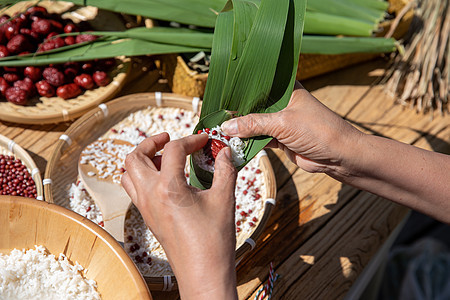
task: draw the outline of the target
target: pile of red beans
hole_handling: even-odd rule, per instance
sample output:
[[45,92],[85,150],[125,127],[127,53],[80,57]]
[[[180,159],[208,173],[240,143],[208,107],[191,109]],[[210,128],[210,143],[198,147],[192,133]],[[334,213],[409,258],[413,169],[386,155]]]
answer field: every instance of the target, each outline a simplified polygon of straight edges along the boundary
[[33,198],[37,197],[36,185],[29,172],[27,168],[20,159],[18,159],[13,156],[4,155],[0,154],[0,195],[6,195],[19,196]]
[[[116,64],[115,59],[105,59],[85,62],[69,62],[57,65],[18,67],[0,67],[0,94],[10,102],[20,105],[26,105],[28,100],[36,96],[51,97],[56,96],[66,99],[75,98],[85,91],[101,86],[106,86],[111,82],[107,72]],[[58,14],[50,14],[44,7],[34,6],[21,13],[14,16],[0,15],[0,58],[16,55],[24,55],[37,52],[44,52],[65,46],[96,40],[97,36],[86,34],[81,34],[74,36],[63,36],[68,33],[84,32],[88,30],[87,25],[80,23],[76,24],[69,20],[64,19]]]

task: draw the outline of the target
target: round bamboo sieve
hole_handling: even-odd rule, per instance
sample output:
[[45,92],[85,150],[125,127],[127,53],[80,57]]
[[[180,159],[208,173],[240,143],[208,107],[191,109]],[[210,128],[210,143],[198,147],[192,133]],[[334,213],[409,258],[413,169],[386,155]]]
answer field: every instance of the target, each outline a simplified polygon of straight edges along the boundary
[[[0,120],[23,124],[47,124],[65,122],[74,120],[101,103],[113,98],[120,90],[124,84],[131,65],[131,58],[118,57],[116,67],[108,73],[112,81],[109,85],[86,91],[76,98],[64,100],[58,97],[34,97],[34,99],[30,99],[28,104],[24,106],[16,105],[6,101],[5,99],[0,100]],[[13,15],[19,12],[23,12],[28,8],[36,4],[44,7],[51,13],[65,14],[65,17],[70,19],[77,23],[82,20],[89,20],[93,22],[97,13],[97,9],[89,6],[74,10],[74,3],[63,1],[35,1],[22,1],[8,7],[1,12]],[[99,31],[103,28],[107,28],[111,30],[117,27],[117,20],[111,16],[108,24],[100,24],[96,21]]]
[[45,202],[22,197],[0,196],[0,248],[0,253],[8,254],[14,249],[33,249],[35,245],[41,245],[57,257],[62,253],[73,263],[78,262],[85,270],[85,276],[96,281],[98,289],[103,299],[152,299],[148,289],[142,276],[130,258],[114,238],[94,223],[71,211],[62,207]]
[[[56,144],[53,153],[49,159],[45,173],[44,186],[45,200],[69,208],[68,192],[72,183],[76,181],[78,173],[77,164],[82,149],[100,137],[116,124],[132,113],[150,106],[171,107],[180,108],[197,112],[200,106],[199,99],[170,93],[142,93],[124,96],[116,99],[90,111],[71,125]],[[260,159],[260,167],[264,175],[265,187],[265,205],[263,214],[255,229],[250,236],[239,239],[236,251],[236,257],[237,263],[250,251],[255,247],[255,243],[261,234],[269,218],[275,202],[276,189],[275,176],[268,157],[262,152]],[[156,277],[144,276],[150,290],[169,290],[177,287],[174,276]]]
[[99,104],[113,97],[118,92],[119,92],[125,81],[126,76],[130,68],[131,63],[129,58],[119,58],[117,66],[108,74],[112,79],[111,83],[106,86],[87,91],[75,98],[65,100],[59,97],[53,97],[49,98],[45,97],[30,99],[30,103],[24,106],[13,104],[4,100],[0,101],[0,120],[17,123],[26,124],[45,124],[71,121],[79,117]]
[[8,155],[12,155],[17,158],[21,160],[22,162],[27,168],[34,181],[36,186],[37,198],[39,200],[44,200],[44,195],[42,181],[40,171],[36,165],[34,161],[28,153],[27,151],[17,144],[12,140],[0,134],[0,154]]

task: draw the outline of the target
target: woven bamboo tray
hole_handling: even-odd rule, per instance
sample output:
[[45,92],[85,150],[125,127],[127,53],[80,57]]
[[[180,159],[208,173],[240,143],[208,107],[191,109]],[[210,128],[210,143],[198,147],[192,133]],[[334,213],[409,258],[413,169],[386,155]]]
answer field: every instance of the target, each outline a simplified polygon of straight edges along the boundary
[[101,294],[102,298],[106,300],[121,299],[152,299],[144,280],[134,264],[119,244],[107,233],[92,222],[65,208],[45,202],[22,197],[0,196],[0,249],[0,253],[8,254],[14,249],[34,249],[35,245],[41,245],[57,257],[62,253],[73,263],[77,262],[85,268],[85,276],[96,281],[98,290]]
[[[76,98],[65,100],[58,97],[36,97],[30,100],[26,106],[16,105],[8,102],[4,99],[0,99],[0,120],[23,124],[46,124],[72,121],[99,104],[114,97],[121,89],[130,70],[131,61],[129,58],[119,57],[117,66],[108,74],[112,80],[109,85],[84,92],[83,94]],[[88,21],[97,28],[120,29],[115,16],[111,14],[107,16],[110,21],[108,24],[101,24],[98,19],[105,21],[106,16],[96,17],[98,13],[97,9],[92,7],[85,7],[72,11],[73,3],[61,1],[23,1],[17,3],[1,13],[13,14],[24,11],[29,7],[39,2],[39,5],[45,7],[49,13],[55,13],[62,14],[66,12],[65,17],[71,19],[75,22],[84,21]]]
[[[173,55],[164,55],[160,56],[162,76],[167,79],[170,87],[174,93],[195,97],[203,97],[208,75],[207,73],[200,73],[190,68],[181,56]],[[304,54],[300,54],[299,64],[297,70],[297,80],[303,80],[334,71],[362,62],[370,60],[380,56],[379,54],[375,54],[356,53],[354,54],[328,55]],[[398,39],[405,35],[413,18],[413,9],[410,9],[404,16],[394,31],[393,37]],[[408,2],[413,0],[389,0],[390,6],[389,11],[398,14]],[[380,24],[380,31],[375,35],[380,36],[385,36],[394,21],[385,21]]]
[[64,100],[58,97],[40,97],[32,100],[25,106],[16,105],[4,100],[0,100],[0,120],[17,123],[26,124],[44,124],[66,122],[74,120],[101,103],[114,97],[115,94],[119,92],[125,81],[125,79],[130,67],[130,58],[123,58],[113,71],[109,73],[112,80],[109,85],[86,91],[81,95],[76,98]]
[[[69,208],[68,192],[71,184],[77,180],[77,163],[82,149],[89,144],[100,137],[114,125],[122,120],[131,113],[145,108],[149,106],[174,107],[197,111],[200,105],[198,99],[169,93],[141,93],[121,97],[90,111],[72,124],[57,143],[47,165],[44,182],[45,200]],[[276,190],[275,177],[268,157],[263,154],[260,159],[260,167],[265,177],[266,194],[262,195],[266,201],[263,215],[254,232],[248,237],[239,240],[236,255],[237,263],[246,254],[255,247],[255,243],[261,234],[270,216],[272,209],[275,204]],[[174,276],[165,277],[144,277],[151,290],[169,290],[168,286],[172,288],[177,288]]]
[[0,134],[0,154],[7,155],[12,155],[16,158],[20,159],[25,166],[26,166],[34,181],[36,186],[37,198],[39,200],[44,200],[44,197],[42,181],[40,171],[31,157],[26,150],[24,150],[21,146],[17,144],[12,140]]

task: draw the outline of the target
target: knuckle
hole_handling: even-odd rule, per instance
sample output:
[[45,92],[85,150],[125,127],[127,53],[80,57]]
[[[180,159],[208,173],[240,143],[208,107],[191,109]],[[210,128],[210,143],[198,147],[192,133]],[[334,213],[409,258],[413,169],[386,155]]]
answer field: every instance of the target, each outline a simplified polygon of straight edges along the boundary
[[136,151],[133,151],[126,156],[125,160],[125,164],[126,168],[128,168],[134,165],[137,159],[137,155]]

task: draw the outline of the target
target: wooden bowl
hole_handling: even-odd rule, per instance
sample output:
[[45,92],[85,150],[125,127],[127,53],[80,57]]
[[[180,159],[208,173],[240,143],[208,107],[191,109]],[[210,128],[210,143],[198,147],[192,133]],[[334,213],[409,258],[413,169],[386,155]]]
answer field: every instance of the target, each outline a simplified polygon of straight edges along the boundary
[[[100,137],[112,127],[131,113],[150,106],[173,107],[197,111],[199,110],[199,99],[168,93],[160,93],[142,93],[124,96],[109,102],[98,108],[92,110],[72,124],[65,133],[62,139],[57,142],[47,165],[44,182],[44,192],[46,201],[58,204],[65,207],[69,207],[69,201],[68,196],[70,187],[77,179],[78,174],[77,167],[79,156],[83,148]],[[265,208],[262,216],[251,236],[238,240],[236,254],[237,263],[241,260],[243,256],[253,249],[266,224],[275,203],[276,186],[274,173],[267,155],[262,155],[260,159],[260,165],[265,177],[266,193],[262,196],[265,201]],[[169,286],[176,287],[175,277],[153,277],[143,276],[151,290],[167,290]]]
[[24,150],[21,146],[17,144],[12,140],[0,134],[0,154],[8,155],[12,155],[17,158],[21,160],[24,165],[26,166],[34,181],[36,186],[37,198],[39,200],[44,200],[43,186],[40,171],[31,157],[26,150]]
[[51,253],[57,256],[63,252],[72,263],[77,262],[85,268],[85,276],[96,281],[98,289],[103,299],[152,299],[147,287],[139,271],[121,246],[107,233],[92,222],[69,210],[59,206],[42,201],[22,197],[0,196],[0,248],[1,253],[6,254],[15,249],[32,249],[36,245],[42,245]]

